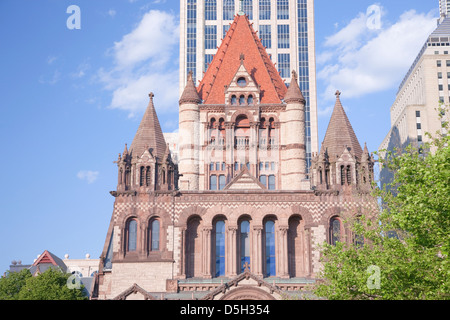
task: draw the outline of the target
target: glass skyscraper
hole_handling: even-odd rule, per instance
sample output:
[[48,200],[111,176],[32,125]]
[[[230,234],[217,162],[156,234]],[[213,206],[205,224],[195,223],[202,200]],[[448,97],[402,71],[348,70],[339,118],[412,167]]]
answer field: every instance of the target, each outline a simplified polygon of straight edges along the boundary
[[186,84],[188,72],[192,71],[194,79],[197,84],[202,78],[236,14],[241,10],[247,15],[262,42],[280,74],[288,86],[291,79],[291,71],[295,70],[298,75],[299,86],[306,100],[305,126],[307,169],[311,163],[311,154],[318,152],[317,113],[315,57],[314,24],[314,0],[180,0],[180,7],[180,95]]

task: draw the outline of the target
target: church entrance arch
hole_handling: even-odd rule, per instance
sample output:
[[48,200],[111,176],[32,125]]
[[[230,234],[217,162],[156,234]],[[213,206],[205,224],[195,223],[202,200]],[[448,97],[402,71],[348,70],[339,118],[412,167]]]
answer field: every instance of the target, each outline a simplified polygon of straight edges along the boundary
[[273,296],[267,292],[261,289],[249,286],[250,287],[242,287],[231,290],[219,299],[222,300],[276,300],[274,296]]

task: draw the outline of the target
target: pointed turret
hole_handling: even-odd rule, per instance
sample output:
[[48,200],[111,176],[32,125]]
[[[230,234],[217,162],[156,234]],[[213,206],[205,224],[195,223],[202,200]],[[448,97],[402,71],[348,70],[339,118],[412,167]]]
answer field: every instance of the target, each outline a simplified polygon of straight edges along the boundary
[[362,150],[355,133],[340,101],[340,92],[336,91],[336,100],[334,108],[324,139],[321,152],[326,149],[331,160],[335,160],[336,156],[340,156],[345,148],[347,148],[351,154],[361,160]]
[[153,101],[154,93],[149,93],[150,100],[147,109],[142,119],[139,127],[130,148],[129,153],[134,157],[132,158],[139,157],[145,152],[143,151],[150,149],[153,156],[160,160],[163,158],[166,148],[166,144],[154,106]]
[[284,102],[287,103],[296,102],[305,103],[305,99],[299,87],[297,80],[298,80],[297,73],[293,70],[290,84],[285,96],[284,97]]
[[342,191],[345,196],[351,196],[352,192],[370,192],[370,182],[373,176],[373,160],[369,153],[366,144],[363,151],[361,147],[340,101],[340,92],[336,91],[336,102],[325,136],[318,158],[314,160],[311,167],[313,176],[312,185],[317,190],[323,190],[330,189]]
[[199,96],[196,88],[193,79],[192,71],[190,71],[188,75],[187,83],[185,88],[180,98],[179,103],[179,104],[190,103],[198,104],[202,102]]

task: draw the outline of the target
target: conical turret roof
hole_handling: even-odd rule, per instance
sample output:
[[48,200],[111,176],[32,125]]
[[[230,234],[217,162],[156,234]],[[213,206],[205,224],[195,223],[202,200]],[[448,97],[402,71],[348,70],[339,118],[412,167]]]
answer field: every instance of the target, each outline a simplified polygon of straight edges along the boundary
[[345,148],[348,148],[351,153],[352,154],[360,159],[363,151],[349,120],[340,101],[340,92],[336,91],[336,100],[334,108],[325,136],[321,149],[321,153],[327,150],[330,160],[342,154]]
[[297,74],[293,69],[292,74],[291,81],[288,89],[284,97],[284,101],[285,103],[294,102],[298,102],[305,103],[305,99],[299,87],[297,80]]
[[150,149],[152,154],[159,159],[163,159],[165,152],[166,148],[166,144],[160,125],[155,109],[153,102],[154,93],[149,93],[150,100],[148,106],[139,126],[129,151],[133,157],[141,156],[146,149]]
[[201,102],[201,100],[199,96],[193,80],[192,71],[190,71],[188,75],[187,83],[185,88],[180,98],[179,102],[180,104],[185,103],[193,103],[197,104]]

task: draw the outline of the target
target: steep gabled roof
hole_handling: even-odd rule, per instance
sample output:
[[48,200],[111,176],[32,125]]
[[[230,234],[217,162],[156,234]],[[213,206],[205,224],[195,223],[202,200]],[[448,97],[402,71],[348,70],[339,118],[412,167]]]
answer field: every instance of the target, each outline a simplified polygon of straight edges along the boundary
[[153,93],[149,93],[150,100],[147,109],[142,119],[130,148],[129,153],[134,157],[142,155],[146,149],[151,149],[151,154],[161,160],[164,156],[166,148],[166,144],[155,109],[153,102]]
[[67,267],[63,261],[58,257],[52,253],[47,250],[45,250],[33,264],[30,268],[30,272],[33,274],[45,272],[48,268],[53,267],[59,267],[64,273],[67,269]]
[[336,100],[334,108],[325,136],[320,153],[327,151],[330,160],[334,160],[338,156],[342,155],[345,148],[349,148],[349,151],[360,160],[363,152],[349,120],[340,101],[340,92],[336,91]]
[[286,93],[287,89],[285,84],[268,55],[265,49],[249,21],[246,15],[236,15],[232,24],[216,53],[197,89],[198,93],[204,104],[224,104],[224,87],[229,85],[241,63],[241,54],[245,55],[244,65],[254,80],[261,90],[260,103],[265,104],[280,103]]
[[250,173],[246,165],[244,165],[239,173],[225,186],[224,190],[259,190],[266,189],[266,187],[255,177]]

